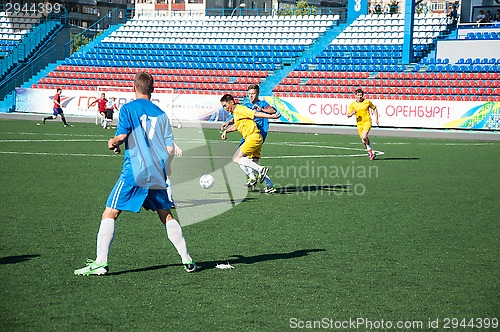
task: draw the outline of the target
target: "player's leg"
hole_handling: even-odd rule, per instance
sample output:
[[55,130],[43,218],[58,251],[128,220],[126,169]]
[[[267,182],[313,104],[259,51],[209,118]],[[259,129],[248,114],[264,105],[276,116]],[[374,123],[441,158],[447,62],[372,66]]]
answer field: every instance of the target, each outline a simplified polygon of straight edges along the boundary
[[110,129],[112,127],[110,127],[113,120],[113,110],[107,110],[106,115],[106,129]]
[[70,127],[73,125],[68,124],[68,123],[64,115],[64,114],[61,113],[61,119],[65,127]]
[[166,167],[167,178],[166,180],[167,188],[167,192],[168,198],[171,203],[171,208],[175,208],[175,204],[173,199],[172,190],[172,186],[171,179],[172,169],[171,165],[174,157],[175,157],[175,147],[173,146],[168,146],[167,148],[167,152],[169,156]]
[[117,219],[121,212],[120,210],[110,208],[106,206],[106,208],[102,215],[102,219],[97,238],[97,244],[96,263],[100,264],[107,263],[110,248],[114,239],[115,227],[116,218]]
[[[251,168],[245,165],[239,163],[235,160],[239,160],[239,157],[240,159],[242,154],[240,148],[240,146],[235,152],[233,156],[233,161],[238,164],[241,170],[245,173],[247,177],[247,182],[246,180],[245,186],[249,188],[254,188],[256,183],[257,183],[257,179],[255,177],[254,170]],[[245,142],[243,141],[242,145]]]
[[159,209],[157,212],[161,222],[163,223],[167,233],[168,238],[175,248],[181,258],[183,264],[187,272],[192,272],[196,271],[197,267],[195,263],[189,254],[181,226],[173,216],[170,210]]
[[369,137],[368,136],[369,133],[371,128],[371,122],[365,122],[362,128],[361,137],[362,141],[366,148],[370,159],[372,160],[375,159],[376,155],[373,150],[371,146]]
[[105,129],[106,123],[106,113],[104,112],[100,112],[101,118],[101,125],[103,128],[104,129]]
[[118,180],[108,197],[105,209],[102,216],[97,239],[96,261],[87,260],[87,266],[81,269],[75,270],[74,273],[78,275],[100,275],[105,274],[108,270],[108,256],[114,237],[116,220],[120,214],[124,210],[138,213],[140,210],[148,194],[148,190],[128,185],[123,180]]
[[[264,180],[266,187],[264,188],[264,192],[267,193],[275,193],[276,191],[276,189],[272,181],[268,175],[266,175],[264,179]],[[252,159],[255,163],[259,164],[260,158],[254,158]]]
[[181,226],[173,216],[170,209],[171,204],[165,190],[150,190],[143,206],[147,209],[156,210],[160,220],[164,225],[169,240],[173,244],[177,251],[187,272],[193,272],[198,268],[189,254],[182,230]]
[[[265,185],[266,183],[266,187],[264,190],[265,193],[275,193],[276,191],[276,189],[273,183],[268,175],[266,175],[266,177],[264,179]],[[264,130],[263,132],[261,129],[261,135],[263,139],[263,143],[264,145],[268,132]],[[259,158],[256,158],[255,162],[259,164]]]
[[[264,180],[265,182],[268,186],[273,186],[273,184],[269,176],[267,174]],[[260,158],[255,157],[253,158],[251,159],[256,163],[260,165]]]
[[262,182],[266,176],[269,168],[260,165],[256,163],[251,159],[248,156],[252,158],[256,157],[260,159],[260,153],[262,145],[262,138],[259,133],[259,135],[252,135],[246,138],[245,142],[242,144],[233,157],[234,162],[240,165],[246,166],[258,172],[260,177],[260,181]]
[[[247,181],[245,185],[245,186],[250,187],[254,187],[256,182],[255,173],[254,175],[254,170],[246,166],[239,164],[239,166],[243,172],[247,175]],[[238,149],[235,153],[235,155],[237,154],[240,149],[241,145],[243,145],[245,141],[245,140],[243,137],[240,141]]]
[[60,113],[58,111],[55,107],[53,110],[53,115],[45,117],[42,118],[42,123],[45,124],[46,120],[54,120],[56,119],[58,114]]
[[[57,118],[57,115],[60,115],[61,117],[61,119],[65,127],[67,127],[72,126],[68,124],[63,112],[62,108],[57,108],[59,109],[56,109],[54,113],[55,115]],[[57,111],[57,114],[55,114],[56,113]]]
[[106,207],[102,215],[101,221],[97,237],[96,257],[95,261],[87,260],[87,263],[85,267],[74,271],[74,274],[79,275],[104,275],[109,271],[108,264],[108,255],[114,238],[115,230],[115,222],[122,211]]

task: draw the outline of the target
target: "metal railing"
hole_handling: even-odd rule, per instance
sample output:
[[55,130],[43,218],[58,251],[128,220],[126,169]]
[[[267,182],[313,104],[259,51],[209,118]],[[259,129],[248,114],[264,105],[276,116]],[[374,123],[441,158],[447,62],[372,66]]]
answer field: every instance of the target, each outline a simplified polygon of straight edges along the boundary
[[293,8],[287,9],[255,8],[251,9],[244,7],[234,9],[236,8],[208,8],[204,10],[193,10],[177,11],[155,10],[145,11],[137,10],[135,12],[135,17],[151,16],[180,17],[190,16],[194,17],[205,16],[231,16],[231,14],[236,17],[239,16],[274,16],[297,15],[339,15],[341,19],[345,19],[347,15],[347,11],[345,7],[331,7],[325,8],[317,7],[308,11]]
[[70,57],[73,53],[77,51],[82,47],[89,43],[104,31],[108,29],[110,26],[119,24],[121,19],[123,18],[119,18],[118,12],[119,8],[117,7],[92,25],[73,37],[65,46],[65,52],[66,57]]
[[[5,57],[0,62],[0,78],[3,79],[7,73],[19,63],[25,61],[39,46],[59,24],[64,24],[67,20],[67,13],[64,7],[61,7],[61,10],[57,13],[54,12],[40,17],[40,23],[36,25],[26,34],[23,37]],[[0,8],[4,8],[1,5]]]
[[16,72],[15,77],[6,77],[0,84],[0,100],[11,92],[15,90],[16,87],[20,87],[23,83],[28,81],[46,67],[48,63],[55,63],[60,57],[56,56],[64,53],[63,45],[53,45],[41,53],[37,53],[23,64],[23,67]]

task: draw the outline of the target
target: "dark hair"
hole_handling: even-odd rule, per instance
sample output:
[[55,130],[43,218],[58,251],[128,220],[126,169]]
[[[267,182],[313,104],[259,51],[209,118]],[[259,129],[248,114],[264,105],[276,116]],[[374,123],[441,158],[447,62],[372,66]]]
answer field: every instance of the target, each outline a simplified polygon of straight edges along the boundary
[[62,88],[58,88],[57,87],[56,92],[62,91]]
[[220,102],[225,102],[234,101],[234,97],[230,94],[225,94],[220,100]]
[[250,90],[255,90],[259,93],[260,92],[260,88],[259,85],[255,84],[252,84],[248,86],[247,91]]
[[149,95],[153,92],[154,88],[153,86],[154,82],[153,78],[149,73],[145,72],[141,72],[137,74],[136,75],[134,79],[134,85],[137,92],[142,94]]
[[355,90],[354,93],[356,94],[360,93],[364,95],[364,93],[362,89],[359,88]]

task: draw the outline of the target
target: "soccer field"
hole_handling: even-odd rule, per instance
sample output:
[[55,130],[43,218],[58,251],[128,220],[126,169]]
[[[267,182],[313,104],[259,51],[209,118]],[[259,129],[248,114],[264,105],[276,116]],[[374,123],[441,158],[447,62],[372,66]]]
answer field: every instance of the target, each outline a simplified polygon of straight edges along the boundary
[[[369,161],[354,128],[351,136],[330,134],[270,133],[263,149],[262,164],[270,167],[269,174],[278,187],[278,193],[246,192],[243,174],[230,160],[241,136],[234,132],[222,143],[219,130],[175,129],[176,139],[185,155],[173,161],[173,191],[190,254],[203,269],[187,275],[154,212],[122,213],[110,255],[110,274],[99,277],[74,276],[72,271],[83,266],[87,258],[95,259],[95,240],[105,201],[121,170],[122,159],[105,148],[113,132],[88,123],[78,123],[72,128],[64,128],[58,120],[39,126],[33,121],[0,120],[0,211],[2,228],[0,249],[1,321],[3,331],[280,331],[311,326],[344,330],[405,330],[410,331],[467,330],[497,326],[500,315],[500,283],[499,226],[500,142],[384,137],[372,137],[373,148],[379,152],[377,160]],[[197,181],[203,173],[213,173],[217,182],[212,189],[202,190]],[[217,263],[232,264],[234,270],[215,269]]]

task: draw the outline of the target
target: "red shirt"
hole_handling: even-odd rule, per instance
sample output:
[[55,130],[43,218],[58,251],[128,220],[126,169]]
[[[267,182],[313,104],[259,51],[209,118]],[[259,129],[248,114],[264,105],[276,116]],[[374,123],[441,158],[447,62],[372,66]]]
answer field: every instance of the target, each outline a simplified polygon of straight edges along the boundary
[[60,94],[56,94],[53,99],[54,100],[54,104],[53,108],[61,108],[60,103]]
[[99,99],[97,100],[99,112],[106,112],[106,107],[107,99]]

